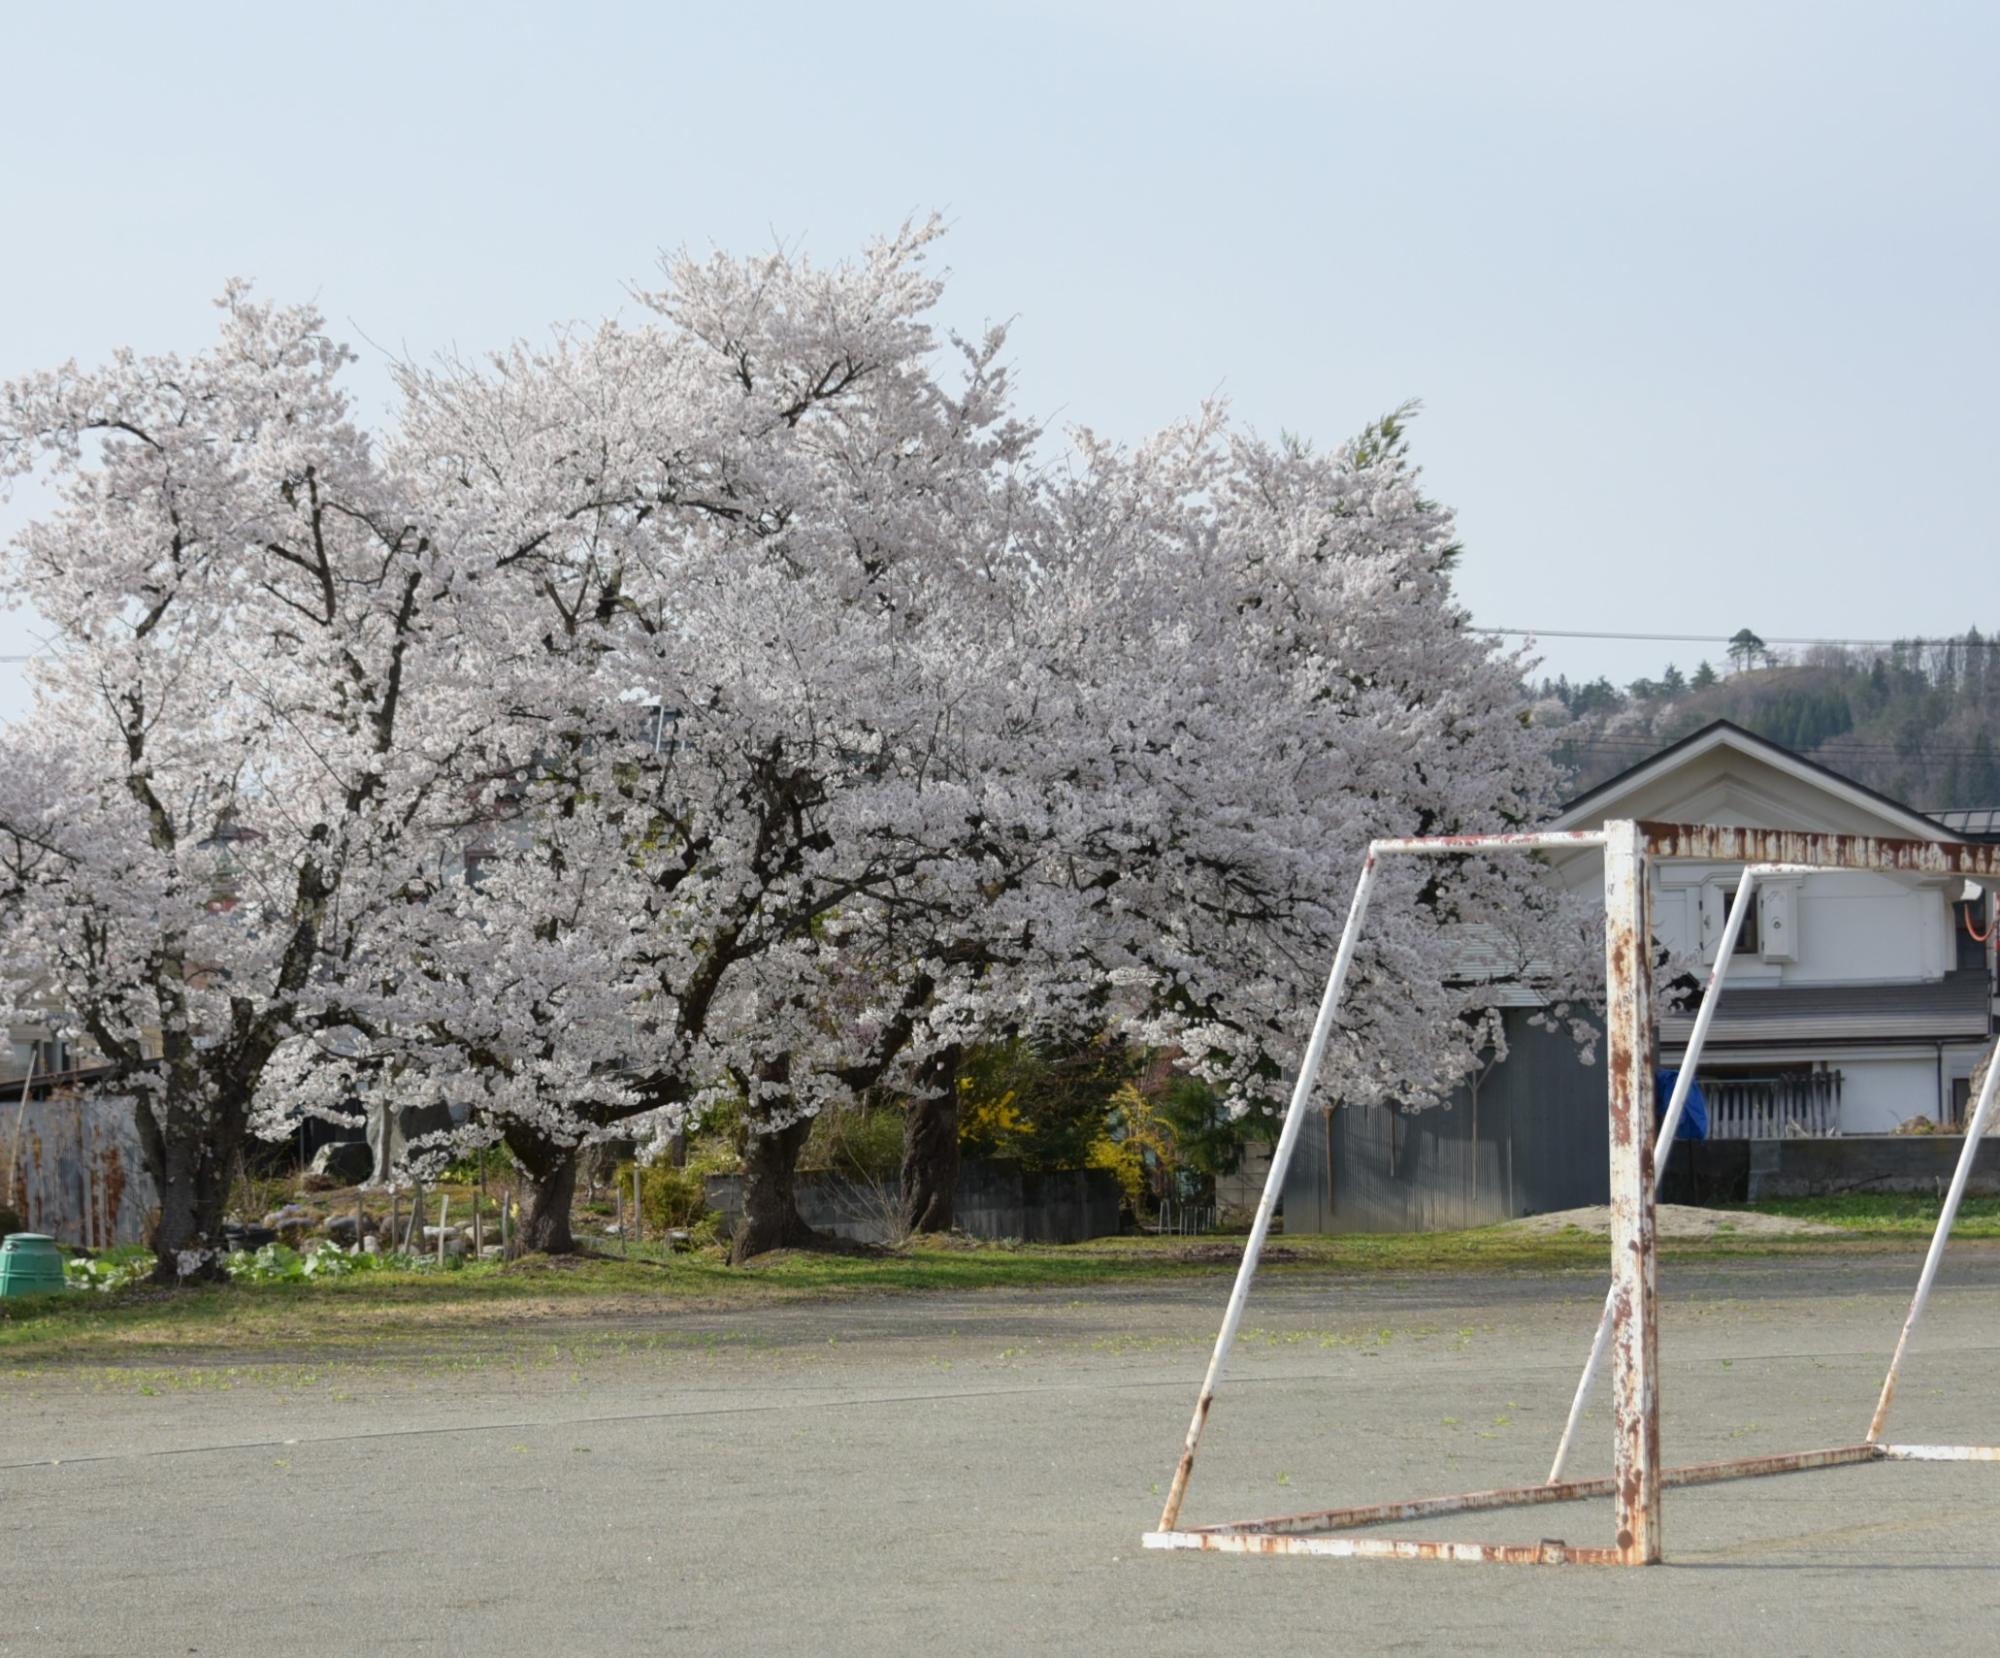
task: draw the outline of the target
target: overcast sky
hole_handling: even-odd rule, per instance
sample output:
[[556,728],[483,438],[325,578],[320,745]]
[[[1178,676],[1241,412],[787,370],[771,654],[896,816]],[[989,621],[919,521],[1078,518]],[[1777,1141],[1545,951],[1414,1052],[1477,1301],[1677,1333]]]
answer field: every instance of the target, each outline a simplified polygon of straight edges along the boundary
[[[1031,412],[1135,439],[1220,391],[1248,424],[1335,441],[1406,398],[1425,404],[1414,438],[1433,493],[1460,510],[1463,598],[1486,626],[1870,637],[2000,625],[2000,553],[1987,504],[1997,450],[2000,7],[1987,4],[1420,3],[883,5],[229,5],[7,6],[0,22],[0,377],[115,348],[196,349],[213,327],[208,301],[233,274],[280,298],[314,297],[363,357],[358,385],[384,411],[387,354],[476,349],[623,308],[664,245],[800,243],[828,259],[932,206],[950,218],[948,320],[1010,319],[1021,400]],[[1545,641],[1550,670],[1627,680],[1705,647]],[[18,704],[18,670],[0,667],[0,712]],[[33,648],[18,617],[0,650]]]

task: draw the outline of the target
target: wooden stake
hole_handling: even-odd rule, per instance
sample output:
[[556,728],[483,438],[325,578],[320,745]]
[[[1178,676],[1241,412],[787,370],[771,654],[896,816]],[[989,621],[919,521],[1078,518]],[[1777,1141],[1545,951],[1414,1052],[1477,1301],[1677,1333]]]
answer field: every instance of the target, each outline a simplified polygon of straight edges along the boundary
[[30,1219],[20,1193],[21,1144],[24,1130],[25,1114],[34,1077],[39,1045],[31,1039],[29,1046],[29,1058],[22,1084],[20,1103],[17,1110],[14,1135],[10,1148],[9,1163],[9,1204],[20,1212],[23,1225],[28,1224]]

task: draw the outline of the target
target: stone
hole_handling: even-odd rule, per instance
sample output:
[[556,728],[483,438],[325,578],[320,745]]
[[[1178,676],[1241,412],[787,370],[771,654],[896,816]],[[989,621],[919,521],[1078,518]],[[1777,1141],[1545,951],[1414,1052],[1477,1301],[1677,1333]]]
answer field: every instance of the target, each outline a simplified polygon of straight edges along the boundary
[[313,1157],[308,1168],[309,1175],[330,1178],[337,1185],[356,1185],[369,1179],[374,1169],[374,1154],[365,1139],[330,1142],[320,1147]]
[[367,1144],[370,1150],[370,1170],[366,1178],[386,1180],[391,1172],[403,1168],[413,1143],[450,1132],[457,1124],[450,1109],[442,1104],[389,1110],[378,1101],[367,1106]]

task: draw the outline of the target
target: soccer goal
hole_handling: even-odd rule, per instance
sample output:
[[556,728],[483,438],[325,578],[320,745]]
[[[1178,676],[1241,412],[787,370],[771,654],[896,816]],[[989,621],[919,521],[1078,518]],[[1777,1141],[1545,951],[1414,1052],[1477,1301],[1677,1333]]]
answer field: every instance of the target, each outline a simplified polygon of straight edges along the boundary
[[[1881,1461],[2000,1461],[2000,1446],[1886,1444],[1883,1437],[1903,1361],[1923,1312],[2000,1086],[2000,1064],[1989,1064],[1946,1198],[1865,1437],[1849,1445],[1678,1467],[1662,1465],[1659,1425],[1655,1208],[1658,1183],[1653,1125],[1656,1061],[1651,952],[1651,867],[1656,862],[1688,859],[1745,866],[1657,1141],[1670,1148],[1757,881],[1776,874],[1864,871],[1993,879],[2000,874],[2000,847],[1757,829],[1612,820],[1600,830],[1374,841],[1370,846],[1160,1521],[1142,1540],[1151,1548],[1481,1562],[1646,1565],[1662,1560],[1661,1506],[1664,1489]],[[1548,1478],[1539,1484],[1351,1507],[1224,1524],[1183,1525],[1181,1517],[1197,1452],[1243,1312],[1311,1092],[1332,1032],[1381,859],[1601,848],[1604,860],[1611,1282],[1604,1311]],[[1428,1541],[1361,1533],[1366,1527],[1495,1509],[1608,1497],[1614,1501],[1614,1538],[1605,1545]],[[1613,1390],[1613,1470],[1608,1479],[1562,1479],[1592,1383],[1608,1346]]]

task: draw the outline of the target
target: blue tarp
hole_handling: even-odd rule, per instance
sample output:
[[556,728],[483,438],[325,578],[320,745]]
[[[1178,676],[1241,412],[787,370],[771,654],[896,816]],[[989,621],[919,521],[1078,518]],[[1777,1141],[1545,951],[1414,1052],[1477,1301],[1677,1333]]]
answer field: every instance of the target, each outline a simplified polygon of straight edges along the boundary
[[[1708,1115],[1704,1097],[1698,1080],[1690,1087],[1675,1139],[1705,1141],[1708,1136]],[[1679,1074],[1678,1070],[1660,1070],[1656,1076],[1656,1122],[1663,1121]]]

